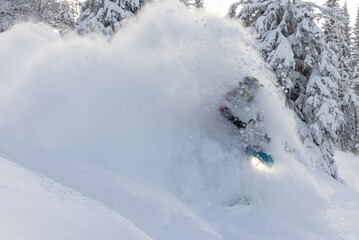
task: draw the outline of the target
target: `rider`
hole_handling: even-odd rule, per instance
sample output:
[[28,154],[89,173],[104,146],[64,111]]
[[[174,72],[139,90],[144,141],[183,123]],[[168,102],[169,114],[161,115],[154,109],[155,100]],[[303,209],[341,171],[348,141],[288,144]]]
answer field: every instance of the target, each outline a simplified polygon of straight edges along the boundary
[[[229,103],[233,98],[238,96],[239,94],[243,97],[244,97],[246,101],[250,102],[253,101],[253,97],[249,93],[255,90],[260,86],[262,86],[256,78],[247,76],[242,79],[244,80],[239,82],[239,86],[235,89],[230,91],[226,94],[225,99]],[[254,122],[256,122],[252,119],[250,119],[248,123],[245,122],[241,120],[233,114],[230,108],[225,104],[226,105],[222,105],[219,109],[221,113],[225,118],[236,126],[240,129],[245,129],[249,123]]]

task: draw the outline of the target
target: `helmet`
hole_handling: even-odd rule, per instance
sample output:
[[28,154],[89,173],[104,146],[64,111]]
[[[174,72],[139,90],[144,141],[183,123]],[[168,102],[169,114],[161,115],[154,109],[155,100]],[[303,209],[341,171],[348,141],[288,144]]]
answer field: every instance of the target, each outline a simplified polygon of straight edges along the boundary
[[262,86],[256,78],[251,76],[247,76],[243,78],[239,83],[240,86],[244,85],[250,88],[256,88],[260,86]]

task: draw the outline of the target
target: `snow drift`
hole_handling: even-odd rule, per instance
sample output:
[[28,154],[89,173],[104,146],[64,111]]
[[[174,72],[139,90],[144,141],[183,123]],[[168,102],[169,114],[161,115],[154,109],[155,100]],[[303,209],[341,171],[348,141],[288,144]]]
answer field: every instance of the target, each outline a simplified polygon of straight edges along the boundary
[[[284,106],[284,101],[272,83],[274,78],[258,56],[247,33],[236,22],[191,12],[175,1],[153,3],[146,7],[136,19],[128,20],[125,25],[110,41],[95,35],[88,38],[69,36],[63,39],[49,27],[30,24],[19,25],[0,35],[0,70],[2,74],[0,83],[0,151],[10,159],[70,187],[118,212],[154,239],[231,239],[239,236],[261,240],[260,230],[266,237],[299,239],[304,236],[330,238],[331,229],[320,213],[327,208],[314,179],[309,173],[310,165],[296,136],[293,116]],[[239,148],[238,130],[220,116],[218,109],[226,92],[238,84],[239,79],[247,75],[254,75],[265,86],[258,96],[258,110],[264,113],[268,131],[272,138],[269,151],[274,155],[276,163],[272,173],[258,173],[249,168],[245,154]],[[255,208],[241,206],[238,199],[247,195]],[[210,223],[214,221],[212,213],[224,221],[216,230]],[[234,228],[229,230],[225,225],[234,223]],[[287,228],[279,228],[285,221]]]
[[0,209],[2,213],[0,220],[2,227],[0,231],[1,238],[8,239],[107,239],[150,240],[151,238],[135,227],[131,222],[124,218],[119,214],[90,199],[83,196],[70,189],[64,187],[47,178],[40,176],[2,158],[0,158],[1,185],[0,196]]

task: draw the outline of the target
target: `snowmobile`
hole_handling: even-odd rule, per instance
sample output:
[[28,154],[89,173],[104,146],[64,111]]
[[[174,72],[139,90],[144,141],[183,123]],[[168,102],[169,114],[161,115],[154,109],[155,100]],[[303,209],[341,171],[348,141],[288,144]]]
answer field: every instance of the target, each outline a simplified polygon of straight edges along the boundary
[[[239,87],[231,91],[226,94],[225,99],[227,103],[219,108],[221,115],[225,117],[229,121],[233,124],[239,129],[242,130],[246,129],[250,127],[251,122],[253,127],[257,120],[251,119],[247,123],[241,120],[236,116],[232,112],[229,106],[233,99],[237,99],[236,107],[244,106],[249,103],[253,103],[255,99],[253,94],[259,87],[263,87],[256,78],[247,76],[239,82]],[[250,158],[250,161],[252,165],[259,169],[271,168],[274,163],[273,157],[265,152],[265,151],[262,147],[255,145],[247,144],[246,151]],[[270,137],[266,134],[262,132],[261,134],[257,133],[255,139],[264,139],[266,143],[271,141]],[[242,113],[246,113],[244,107],[243,109]]]

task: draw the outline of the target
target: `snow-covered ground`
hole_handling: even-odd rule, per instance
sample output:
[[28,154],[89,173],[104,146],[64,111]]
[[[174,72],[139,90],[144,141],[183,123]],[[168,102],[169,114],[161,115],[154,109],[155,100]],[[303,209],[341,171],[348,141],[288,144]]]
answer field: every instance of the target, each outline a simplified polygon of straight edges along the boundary
[[92,200],[68,188],[62,186],[50,179],[41,176],[23,168],[3,158],[0,158],[0,209],[1,213],[0,220],[0,235],[1,239],[88,239],[120,239],[147,240],[152,239],[126,219],[118,213],[111,210],[104,206],[100,203]]
[[343,178],[346,184],[337,184],[327,183],[327,195],[330,206],[327,217],[331,223],[332,228],[338,233],[338,239],[359,239],[359,157],[350,153],[336,152],[336,160],[339,168],[341,177]]
[[[137,239],[141,240],[150,239],[269,239],[358,239],[359,179],[357,172],[359,171],[359,158],[347,153],[337,152],[337,159],[343,178],[350,184],[344,185],[331,181],[325,181],[325,176],[318,177],[318,184],[320,184],[322,193],[330,206],[322,212],[322,216],[329,224],[325,226],[317,226],[300,222],[282,215],[272,209],[257,205],[252,205],[239,204],[235,206],[201,206],[197,208],[187,207],[178,201],[175,196],[158,189],[149,188],[144,184],[137,183],[129,179],[122,178],[112,179],[118,181],[118,188],[113,197],[124,205],[125,210],[117,212],[109,209],[102,204],[86,197],[49,179],[25,169],[3,158],[0,158],[0,208],[2,213],[0,219],[1,226],[0,235],[1,239],[124,239],[128,240]],[[121,212],[128,216],[136,222],[137,227],[127,219],[122,216]]]
[[[359,205],[359,159],[349,154],[337,152],[339,172],[346,184],[335,181],[316,166],[297,138],[293,116],[284,105],[284,101],[274,87],[271,73],[259,58],[248,35],[237,22],[188,11],[176,1],[162,1],[146,7],[136,20],[129,20],[124,28],[109,42],[100,36],[85,37],[69,36],[63,39],[48,27],[30,24],[19,25],[0,35],[0,151],[4,157],[0,159],[1,215],[0,239],[153,239],[160,240],[207,239],[358,239]],[[269,172],[258,172],[250,167],[241,145],[238,130],[220,116],[217,109],[223,102],[223,95],[245,75],[255,75],[265,87],[258,94],[258,111],[263,112],[272,140],[267,150],[275,156],[275,168]],[[285,144],[294,151],[284,151]]]

